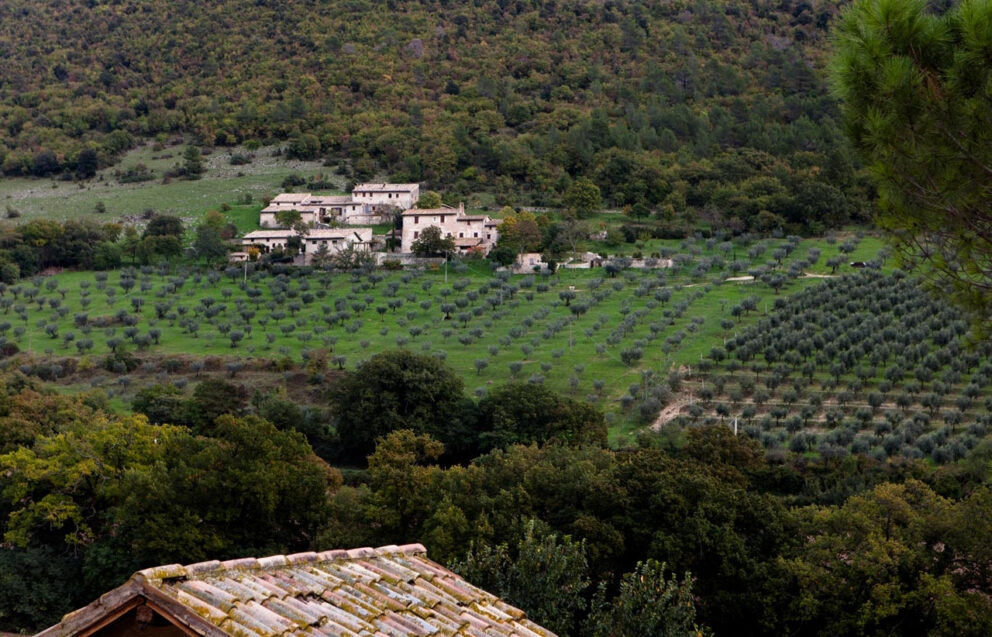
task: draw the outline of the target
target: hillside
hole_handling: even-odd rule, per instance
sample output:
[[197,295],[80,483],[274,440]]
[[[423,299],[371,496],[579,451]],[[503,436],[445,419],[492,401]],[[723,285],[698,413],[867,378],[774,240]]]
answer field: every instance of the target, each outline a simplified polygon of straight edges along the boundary
[[351,179],[369,179],[378,173],[446,188],[454,198],[475,191],[495,191],[508,202],[554,205],[575,176],[589,176],[601,187],[607,203],[678,226],[683,217],[758,229],[786,224],[807,231],[841,223],[864,212],[867,200],[851,155],[836,124],[836,106],[827,89],[823,69],[828,30],[839,2],[615,2],[383,3],[358,0],[323,3],[270,0],[247,4],[232,1],[151,3],[135,1],[12,0],[0,6],[0,47],[6,66],[0,79],[1,163],[4,175],[90,175],[96,167],[110,165],[140,138],[174,139],[181,135],[203,146],[285,144],[291,157],[327,159]]

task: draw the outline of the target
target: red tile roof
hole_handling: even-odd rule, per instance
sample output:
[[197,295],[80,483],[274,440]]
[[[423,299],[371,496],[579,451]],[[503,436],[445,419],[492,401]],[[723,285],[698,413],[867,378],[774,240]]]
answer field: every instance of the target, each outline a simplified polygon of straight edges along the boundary
[[501,635],[525,637],[554,637],[553,633],[528,620],[522,611],[472,585],[427,557],[423,545],[407,545],[243,559],[157,567],[137,572],[127,583],[84,608],[66,615],[60,623],[41,633],[37,637],[67,637],[88,633],[147,599],[147,604],[201,635],[249,637],[271,637],[302,634],[319,635]]

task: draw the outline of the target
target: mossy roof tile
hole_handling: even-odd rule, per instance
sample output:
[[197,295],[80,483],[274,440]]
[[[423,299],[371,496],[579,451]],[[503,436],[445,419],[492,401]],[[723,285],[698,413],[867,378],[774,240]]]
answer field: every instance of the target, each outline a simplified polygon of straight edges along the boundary
[[[422,544],[303,553],[150,568],[137,573],[128,583],[100,598],[120,605],[144,596],[179,623],[206,637],[272,637],[340,635],[351,636],[416,635],[554,637],[552,633],[526,619],[523,612],[469,583],[442,566],[428,559]],[[76,637],[114,611],[99,601],[65,617],[63,622],[43,632],[39,637]]]

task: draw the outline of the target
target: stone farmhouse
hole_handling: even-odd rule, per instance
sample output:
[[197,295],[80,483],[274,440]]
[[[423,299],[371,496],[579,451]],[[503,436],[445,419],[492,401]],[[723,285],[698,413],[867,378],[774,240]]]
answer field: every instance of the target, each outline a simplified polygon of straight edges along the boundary
[[280,225],[276,218],[277,211],[294,210],[299,211],[303,224],[329,224],[333,222],[348,225],[369,225],[389,221],[390,214],[370,204],[354,201],[351,196],[333,196],[313,195],[309,193],[282,193],[273,198],[260,214],[260,226],[267,228],[278,228]]
[[[484,215],[465,214],[463,203],[457,209],[445,206],[434,209],[412,208],[419,199],[419,184],[393,184],[375,183],[357,185],[350,196],[315,195],[308,193],[282,193],[273,198],[260,214],[260,224],[264,229],[247,234],[241,241],[245,248],[255,247],[266,253],[285,246],[294,231],[281,228],[275,214],[292,209],[300,213],[300,220],[312,228],[303,238],[302,252],[306,263],[321,244],[326,244],[331,255],[353,245],[370,252],[373,247],[372,229],[355,227],[391,222],[396,209],[403,209],[399,248],[401,253],[411,253],[413,244],[427,227],[438,226],[443,236],[453,239],[458,253],[486,255],[498,240],[499,221]],[[327,225],[350,226],[346,228],[328,228]]]
[[358,184],[350,195],[316,195],[308,193],[282,193],[273,198],[260,214],[260,225],[265,228],[275,228],[280,227],[275,214],[281,211],[295,210],[300,213],[302,222],[308,224],[329,224],[333,222],[346,225],[369,225],[390,222],[394,211],[412,207],[420,197],[419,184],[375,184]]
[[184,566],[177,564],[145,569],[134,574],[127,582],[83,608],[70,613],[36,637],[270,637],[359,635],[404,637],[414,635],[554,637],[553,633],[528,619],[524,612],[472,584],[428,558],[422,544],[355,549],[203,562]]
[[408,253],[413,251],[412,246],[425,228],[435,225],[441,229],[442,236],[453,239],[458,252],[463,254],[476,251],[486,255],[498,240],[498,229],[499,221],[484,215],[467,215],[461,203],[458,209],[445,207],[434,209],[423,209],[411,208],[402,213],[403,224],[401,240],[401,252]]
[[367,183],[354,186],[351,197],[353,201],[370,204],[374,206],[381,205],[390,205],[405,210],[413,207],[419,199],[420,195],[419,184],[414,183],[400,184],[376,183]]
[[[300,251],[304,264],[309,263],[313,254],[317,253],[321,245],[326,245],[329,255],[334,255],[349,247],[370,252],[373,240],[371,228],[352,228],[311,228],[302,238]],[[255,247],[263,254],[267,254],[276,249],[284,249],[289,239],[296,233],[289,229],[279,229],[277,230],[261,230],[250,232],[242,238],[241,243],[245,250]]]

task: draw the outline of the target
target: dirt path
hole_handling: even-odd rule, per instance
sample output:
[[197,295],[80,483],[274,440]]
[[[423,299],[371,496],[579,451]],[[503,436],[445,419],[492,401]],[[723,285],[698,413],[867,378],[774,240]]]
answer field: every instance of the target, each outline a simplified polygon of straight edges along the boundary
[[[841,275],[831,274],[822,274],[818,273],[804,272],[802,278],[814,278],[821,279],[836,278]],[[723,280],[726,282],[751,282],[755,281],[755,277],[750,275],[730,277]],[[690,287],[689,285],[684,287]]]
[[682,408],[689,404],[689,397],[679,396],[663,408],[654,422],[650,427],[651,430],[656,432],[660,430],[664,425],[673,420],[678,416]]

